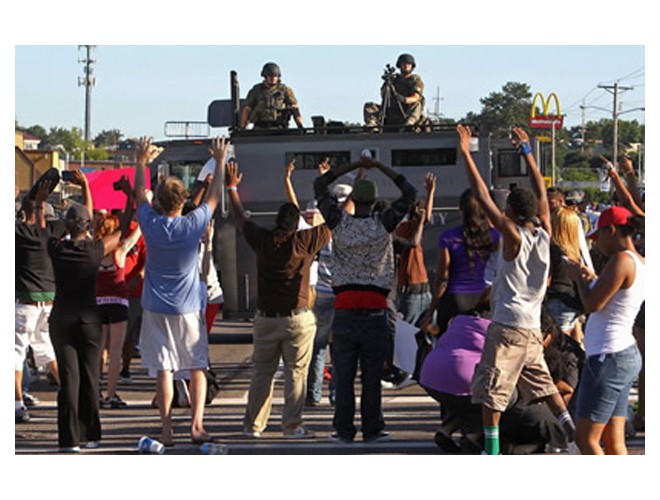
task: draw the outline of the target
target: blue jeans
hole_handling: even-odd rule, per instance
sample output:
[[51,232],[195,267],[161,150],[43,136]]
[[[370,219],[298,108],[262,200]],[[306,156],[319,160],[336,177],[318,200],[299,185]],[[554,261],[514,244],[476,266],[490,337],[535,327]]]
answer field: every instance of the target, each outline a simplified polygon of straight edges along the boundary
[[349,310],[336,310],[333,325],[333,340],[331,346],[333,369],[332,373],[336,390],[336,399],[333,426],[340,437],[347,440],[353,440],[357,430],[354,424],[355,406],[355,395],[354,386],[358,365],[361,371],[362,392],[360,406],[363,437],[368,438],[379,434],[385,428],[381,405],[381,378],[387,353],[388,334],[387,329],[387,310],[375,310],[371,313],[356,313]]
[[627,416],[628,401],[630,390],[642,367],[641,353],[635,344],[619,352],[605,355],[589,356],[585,361],[578,388],[577,417],[586,418],[594,422],[606,423],[613,417],[623,417]]
[[425,315],[432,301],[432,297],[430,292],[423,292],[425,293],[411,294],[399,294],[397,297],[397,311],[403,315],[403,321],[413,325],[416,325],[419,320]]
[[320,402],[322,398],[322,389],[324,378],[324,371],[327,349],[332,328],[332,324],[334,315],[334,295],[318,294],[314,305],[314,311],[317,323],[312,354],[307,381],[307,391],[306,400],[312,402]]
[[560,299],[553,298],[546,300],[545,307],[547,311],[555,320],[560,330],[565,333],[570,333],[575,325],[580,315],[580,312],[564,304]]

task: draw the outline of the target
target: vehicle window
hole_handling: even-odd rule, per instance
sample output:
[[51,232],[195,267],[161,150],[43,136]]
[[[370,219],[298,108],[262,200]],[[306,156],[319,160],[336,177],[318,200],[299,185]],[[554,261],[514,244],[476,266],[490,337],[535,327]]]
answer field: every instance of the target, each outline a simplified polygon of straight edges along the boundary
[[457,153],[456,148],[433,148],[429,149],[408,149],[392,150],[392,166],[397,167],[423,167],[446,166],[452,166],[456,165],[457,159]]

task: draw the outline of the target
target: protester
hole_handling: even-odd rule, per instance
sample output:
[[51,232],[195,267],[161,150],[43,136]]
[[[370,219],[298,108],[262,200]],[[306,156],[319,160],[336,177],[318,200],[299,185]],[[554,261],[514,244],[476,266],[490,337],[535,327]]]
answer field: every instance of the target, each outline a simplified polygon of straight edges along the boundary
[[[15,401],[15,423],[29,422],[30,418],[25,402],[28,398],[23,388],[25,380],[24,371],[28,349],[31,348],[34,361],[37,367],[46,366],[58,385],[60,381],[56,357],[49,332],[48,323],[56,288],[52,264],[45,243],[41,240],[36,212],[45,208],[35,205],[35,200],[26,195],[21,201],[15,225]],[[46,221],[48,230],[54,237],[62,237],[65,233],[64,221],[60,220]]]
[[472,379],[472,401],[482,404],[486,454],[499,454],[499,425],[501,412],[505,410],[516,387],[525,401],[545,400],[566,431],[569,440],[573,439],[574,426],[566,407],[553,382],[544,360],[540,326],[542,301],[546,290],[549,271],[550,211],[542,177],[537,167],[526,132],[518,127],[511,128],[520,142],[520,153],[526,161],[533,191],[521,188],[513,189],[507,200],[507,205],[504,213],[495,205],[470,153],[471,130],[460,123],[457,128],[461,151],[472,191],[489,219],[502,236],[502,245],[492,291],[492,322],[489,327],[483,354]]
[[[332,282],[335,295],[335,315],[332,328],[333,338],[331,351],[333,364],[332,375],[336,390],[336,402],[333,423],[336,432],[330,439],[346,443],[353,442],[357,430],[354,424],[355,404],[354,385],[358,364],[361,370],[362,392],[361,399],[362,435],[365,442],[383,441],[391,438],[384,430],[385,424],[381,408],[381,378],[387,353],[387,296],[394,282],[394,259],[391,234],[413,204],[416,196],[416,190],[402,175],[376,161],[363,157],[359,162],[342,166],[335,170],[330,170],[316,179],[314,186],[316,200],[327,225],[332,231],[334,264]],[[376,184],[366,179],[356,179],[351,196],[356,208],[353,215],[341,209],[328,187],[340,177],[360,167],[378,169],[401,190],[402,196],[383,213],[371,213],[377,198]]]
[[609,260],[598,277],[578,262],[573,262],[569,269],[571,278],[576,282],[583,303],[590,314],[587,321],[584,340],[587,358],[580,382],[578,393],[576,443],[583,454],[627,454],[625,439],[625,428],[630,390],[641,369],[642,359],[633,334],[634,321],[644,300],[644,281],[645,259],[635,249],[633,238],[637,226],[642,220],[623,207],[610,207],[601,214],[596,231],[591,237]]
[[431,222],[436,184],[436,176],[429,172],[425,177],[426,200],[416,202],[408,215],[408,219],[401,222],[395,232],[396,237],[404,242],[404,248],[399,258],[397,269],[397,310],[402,316],[402,320],[415,326],[431,304],[431,295],[424,257],[422,242],[424,227]]
[[468,189],[463,192],[459,200],[459,206],[462,218],[462,224],[441,233],[439,240],[438,263],[434,283],[431,303],[421,325],[422,330],[428,331],[435,315],[436,335],[444,333],[449,321],[457,314],[473,310],[479,302],[486,287],[485,274],[486,264],[499,245],[500,235],[496,228],[491,227],[485,214],[472,191]]
[[216,162],[215,173],[204,202],[183,217],[182,212],[187,193],[183,184],[177,177],[169,177],[161,181],[156,188],[154,201],[158,204],[159,212],[155,211],[148,202],[145,185],[145,167],[162,152],[148,139],[142,138],[137,145],[137,164],[134,184],[138,221],[146,243],[147,257],[142,300],[143,316],[140,341],[143,366],[157,373],[156,398],[162,424],[161,442],[166,445],[174,445],[171,404],[173,397],[173,373],[180,370],[190,370],[191,425],[190,438],[193,443],[209,442],[213,438],[205,431],[203,419],[207,387],[205,371],[208,366],[208,343],[204,313],[206,294],[200,282],[199,263],[199,243],[220,200],[222,172],[227,154],[228,141],[217,138],[212,141],[210,152]]
[[52,311],[49,319],[51,336],[57,357],[61,383],[57,398],[58,414],[58,443],[61,452],[73,453],[79,452],[81,443],[87,447],[97,447],[101,438],[101,425],[99,415],[99,387],[102,340],[101,320],[96,301],[96,282],[102,257],[113,251],[119,244],[121,233],[119,229],[99,240],[92,240],[89,235],[92,207],[92,200],[87,179],[81,171],[75,171],[72,183],[81,186],[83,193],[84,205],[73,204],[66,212],[65,223],[69,238],[60,238],[51,234],[46,225],[43,213],[43,204],[49,189],[47,185],[41,186],[37,193],[35,207],[42,238],[46,241],[54,269],[56,290]]
[[252,359],[254,364],[244,421],[244,431],[247,437],[260,437],[266,428],[271,411],[274,376],[282,358],[284,365],[284,407],[282,415],[282,429],[284,437],[297,438],[310,438],[315,434],[303,424],[302,415],[306,393],[306,383],[316,327],[315,317],[309,307],[309,277],[311,261],[321,248],[329,242],[331,235],[326,225],[322,224],[306,230],[298,230],[300,214],[298,207],[292,203],[283,204],[278,211],[275,229],[267,230],[246,219],[238,192],[242,177],[237,164],[229,162],[225,180],[236,224],[257,256],[257,311],[254,327],[254,349]]
[[566,258],[581,262],[583,262],[579,240],[580,234],[579,230],[580,220],[574,211],[565,207],[559,207],[553,211],[551,216],[552,230],[550,249],[550,283],[546,291],[545,306],[556,322],[561,331],[568,335],[572,335],[574,330],[583,311],[583,307],[576,287],[568,275]]
[[[102,345],[107,347],[109,355],[107,378],[107,395],[101,398],[100,404],[102,408],[110,408],[117,409],[127,405],[116,392],[122,361],[122,355],[126,334],[128,315],[129,293],[125,277],[126,256],[136,243],[141,234],[139,226],[126,237],[122,239],[119,245],[110,253],[105,255],[101,263],[97,279],[96,298],[102,323]],[[94,239],[99,240],[122,228],[122,235],[127,233],[133,209],[133,191],[127,178],[123,176],[119,182],[122,190],[128,196],[122,222],[117,215],[105,215],[96,220],[94,231]],[[101,374],[105,367],[101,366]]]

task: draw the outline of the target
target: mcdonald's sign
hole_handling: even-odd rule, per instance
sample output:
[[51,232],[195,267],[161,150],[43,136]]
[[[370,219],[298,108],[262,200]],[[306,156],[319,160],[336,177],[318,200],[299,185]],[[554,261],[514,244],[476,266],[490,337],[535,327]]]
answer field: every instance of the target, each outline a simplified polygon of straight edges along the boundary
[[[561,113],[560,101],[554,92],[548,95],[547,99],[540,93],[536,93],[532,101],[531,112],[529,120],[529,124],[530,128],[543,129],[552,129],[554,125],[554,129],[561,129],[563,125],[563,116]],[[550,103],[554,99],[556,112],[555,114],[549,114]],[[540,100],[542,114],[538,116],[536,112],[537,106],[539,98]]]

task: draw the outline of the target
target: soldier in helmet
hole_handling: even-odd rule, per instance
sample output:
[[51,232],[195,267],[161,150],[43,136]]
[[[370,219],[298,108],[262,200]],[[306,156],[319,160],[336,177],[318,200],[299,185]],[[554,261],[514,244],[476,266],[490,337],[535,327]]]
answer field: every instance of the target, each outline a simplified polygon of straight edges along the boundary
[[248,123],[253,123],[255,128],[287,128],[291,115],[299,128],[303,128],[302,120],[295,95],[292,89],[280,82],[281,72],[277,63],[269,62],[264,65],[261,74],[265,81],[254,86],[248,93],[241,116],[241,128],[245,129]]
[[[402,54],[397,58],[396,66],[400,72],[394,76],[392,83],[396,92],[395,97],[390,103],[386,112],[385,125],[399,125],[412,126],[420,124],[424,120],[423,111],[425,100],[423,95],[424,85],[421,77],[413,72],[416,66],[415,60],[413,56],[409,54]],[[381,89],[381,95],[385,95],[385,86],[388,84],[387,80]]]

